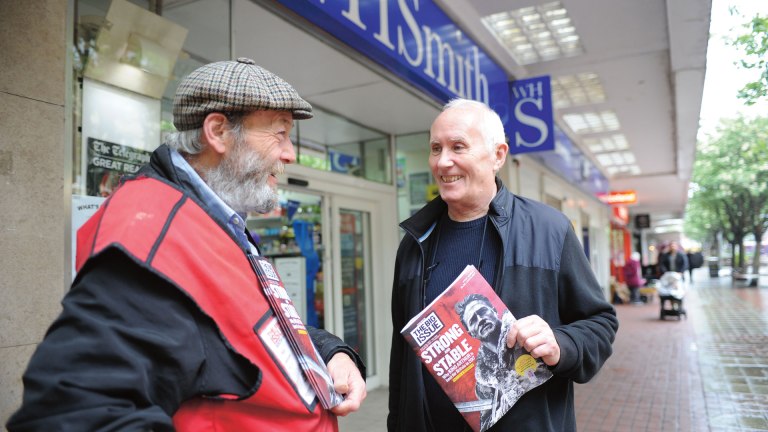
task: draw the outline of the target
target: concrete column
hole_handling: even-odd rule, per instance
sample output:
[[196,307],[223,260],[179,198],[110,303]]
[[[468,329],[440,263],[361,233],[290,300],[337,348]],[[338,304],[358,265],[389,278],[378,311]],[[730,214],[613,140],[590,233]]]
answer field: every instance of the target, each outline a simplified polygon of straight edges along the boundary
[[65,289],[65,248],[68,214],[65,193],[67,151],[65,147],[65,77],[67,0],[0,0],[0,138],[0,279],[0,389],[0,424],[4,425],[9,417],[19,406],[22,394],[21,376],[33,351],[60,310],[60,302]]

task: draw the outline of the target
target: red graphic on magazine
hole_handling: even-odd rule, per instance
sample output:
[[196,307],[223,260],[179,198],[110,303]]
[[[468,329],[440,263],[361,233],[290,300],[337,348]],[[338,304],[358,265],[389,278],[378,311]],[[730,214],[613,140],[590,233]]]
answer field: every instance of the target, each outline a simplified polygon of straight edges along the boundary
[[249,259],[261,285],[263,291],[280,325],[281,330],[285,335],[305,375],[325,409],[330,409],[343,401],[343,396],[335,391],[332,380],[325,364],[311,340],[304,324],[294,306],[278,274],[269,260],[260,256],[248,255]]

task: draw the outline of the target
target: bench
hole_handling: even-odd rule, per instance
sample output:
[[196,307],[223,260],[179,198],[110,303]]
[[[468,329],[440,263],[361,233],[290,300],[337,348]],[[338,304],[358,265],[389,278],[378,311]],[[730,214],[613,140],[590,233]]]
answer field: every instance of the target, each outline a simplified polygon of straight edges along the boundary
[[653,303],[657,291],[655,286],[643,286],[638,288],[638,295],[640,299],[647,303]]
[[735,272],[731,275],[734,281],[744,282],[748,286],[753,287],[757,287],[758,284],[759,274],[745,273],[741,273]]

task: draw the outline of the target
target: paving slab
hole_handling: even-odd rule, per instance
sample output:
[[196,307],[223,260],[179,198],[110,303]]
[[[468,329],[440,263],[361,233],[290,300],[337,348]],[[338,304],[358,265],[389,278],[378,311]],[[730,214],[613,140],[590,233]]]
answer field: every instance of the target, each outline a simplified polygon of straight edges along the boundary
[[[768,431],[768,275],[761,276],[757,287],[749,287],[739,282],[733,283],[727,271],[722,271],[720,277],[710,279],[707,268],[694,270],[694,279],[682,303],[688,314],[679,320],[675,317],[659,318],[660,306],[657,297],[652,303],[640,305],[616,305],[620,326],[614,346],[614,353],[597,376],[589,384],[575,384],[575,401],[578,430],[588,432],[606,432],[639,431],[742,432]],[[370,392],[361,410],[339,421],[341,432],[369,432],[386,430],[387,388],[380,388]]]

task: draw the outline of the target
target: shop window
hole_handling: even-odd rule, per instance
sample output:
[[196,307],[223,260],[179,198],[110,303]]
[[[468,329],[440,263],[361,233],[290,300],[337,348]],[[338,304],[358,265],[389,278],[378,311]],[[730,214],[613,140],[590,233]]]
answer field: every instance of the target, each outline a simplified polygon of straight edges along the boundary
[[174,130],[172,123],[172,100],[180,79],[204,63],[230,58],[230,0],[217,0],[174,2],[150,2],[154,5],[162,5],[162,9],[152,10],[149,1],[104,0],[76,0],[75,5],[75,21],[71,54],[73,71],[71,84],[72,104],[72,227],[71,236],[72,274],[74,278],[74,264],[76,231],[97,209],[118,183],[122,176],[135,174],[141,166],[147,163],[151,152],[161,144],[165,133]]
[[425,132],[414,134],[396,136],[396,179],[398,194],[398,213],[400,221],[406,219],[438,195],[438,190],[431,173],[429,165],[429,133]]
[[[173,131],[172,103],[178,82],[202,64],[231,58],[230,0],[215,0],[163,3],[160,10],[151,11],[148,1],[113,0],[109,2],[93,0],[78,0],[74,50],[75,135],[73,157],[73,194],[88,196],[107,195],[109,189],[108,184],[130,171],[120,169],[118,161],[96,153],[96,149],[114,146],[123,153],[130,152],[141,159],[127,161],[129,169],[141,163],[163,140],[166,134]],[[299,164],[386,184],[392,184],[391,147],[388,135],[360,125],[314,106],[315,117],[309,121],[297,121],[292,136]],[[95,168],[91,162],[96,156],[102,156]],[[104,146],[94,144],[92,140],[101,140]],[[177,35],[169,41],[168,33]]]
[[313,106],[314,117],[310,120],[296,122],[291,138],[296,148],[297,162],[302,165],[321,170],[357,177],[376,182],[388,184],[392,183],[391,153],[388,135],[360,125],[340,116],[330,113],[319,107]]
[[[148,161],[149,154],[162,143],[165,134],[174,130],[172,123],[172,100],[180,79],[204,63],[230,58],[230,0],[216,0],[164,3],[159,2],[116,0],[77,0],[76,4],[76,20],[73,48],[73,132],[73,200],[85,200],[89,197],[107,197],[121,176],[133,174]],[[152,10],[150,4],[162,5],[162,9]]]
[[253,238],[260,246],[261,253],[273,262],[281,277],[286,289],[302,319],[308,325],[320,328],[326,328],[325,281],[323,260],[325,245],[322,234],[323,219],[322,214],[323,203],[322,196],[310,193],[281,189],[277,190],[279,197],[277,207],[267,214],[249,213],[246,222]]

